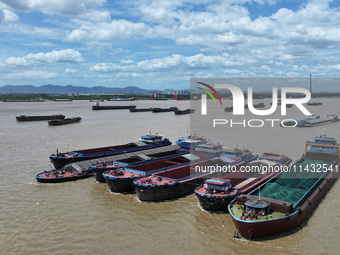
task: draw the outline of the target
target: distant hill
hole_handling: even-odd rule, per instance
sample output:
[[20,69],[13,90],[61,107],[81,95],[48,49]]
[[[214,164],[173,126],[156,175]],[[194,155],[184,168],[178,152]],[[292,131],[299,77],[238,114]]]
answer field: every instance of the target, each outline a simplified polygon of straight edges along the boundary
[[[65,86],[48,84],[48,85],[39,86],[27,85],[7,85],[0,87],[0,93],[5,94],[12,94],[23,93],[27,94],[36,93],[59,94],[76,93],[85,94],[89,93],[90,94],[94,93],[103,94],[131,94],[131,91],[136,94],[150,94],[154,92],[153,90],[142,89],[138,87],[134,86],[130,86],[122,88],[112,88],[99,86],[89,87],[77,86],[69,85]],[[162,93],[162,91],[157,91],[157,93]]]

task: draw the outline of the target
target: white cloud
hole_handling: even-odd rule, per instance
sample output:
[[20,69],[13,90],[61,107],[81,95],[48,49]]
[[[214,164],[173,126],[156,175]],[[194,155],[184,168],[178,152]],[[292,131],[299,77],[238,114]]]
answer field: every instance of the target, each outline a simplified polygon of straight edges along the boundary
[[140,61],[136,63],[126,64],[129,62],[125,60],[122,65],[111,63],[99,63],[91,67],[89,70],[102,73],[146,73],[175,71],[180,73],[180,72],[196,70],[213,68],[217,69],[222,70],[230,66],[236,66],[240,64],[234,60],[231,56],[227,54],[223,54],[214,56],[208,56],[201,54],[196,55],[187,57],[182,55],[176,54],[167,57],[161,58],[157,58],[148,60]]
[[20,66],[26,66],[39,64],[44,63],[72,63],[83,62],[84,60],[80,52],[76,51],[72,49],[66,49],[68,50],[54,51],[53,51],[45,53],[42,52],[38,53],[31,53],[23,57],[12,57],[8,58],[5,60],[5,64],[9,65]]
[[109,41],[113,42],[114,40],[123,41],[127,39],[139,39],[144,37],[147,31],[148,27],[143,23],[135,23],[125,20],[114,20],[108,23],[106,22],[93,23],[83,22],[80,28],[74,30],[66,36],[66,40],[71,41],[96,41],[105,42]]
[[65,68],[65,73],[76,73],[77,71],[78,70],[74,69],[67,68],[66,70]]
[[28,11],[39,11],[48,14],[55,14],[78,15],[97,8],[101,6],[106,0],[71,0],[73,1],[67,0],[2,0],[6,5],[14,9]]
[[0,23],[15,22],[19,20],[19,16],[18,18],[17,14],[10,10],[4,9],[5,10],[0,10]]

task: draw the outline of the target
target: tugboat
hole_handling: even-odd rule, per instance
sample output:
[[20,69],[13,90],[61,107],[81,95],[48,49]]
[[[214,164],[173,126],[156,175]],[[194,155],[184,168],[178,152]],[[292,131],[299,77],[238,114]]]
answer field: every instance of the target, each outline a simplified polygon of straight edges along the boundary
[[171,142],[166,138],[161,135],[150,135],[142,136],[140,142],[130,143],[120,145],[88,149],[72,151],[63,153],[58,152],[49,156],[50,160],[54,165],[56,169],[62,168],[67,164],[74,162],[92,159],[108,156],[121,154],[129,152],[151,149],[152,148],[164,146],[171,145]]
[[288,231],[300,225],[315,209],[329,189],[339,176],[339,162],[340,144],[333,138],[329,138],[325,136],[315,137],[313,141],[307,141],[305,145],[305,155],[293,164],[289,172],[283,172],[279,178],[275,178],[256,189],[248,195],[241,195],[229,204],[228,210],[239,233],[246,239],[257,238],[277,234]]
[[[195,193],[199,200],[201,206],[204,210],[211,211],[226,211],[228,205],[237,195],[246,194],[272,178],[278,175],[278,171],[281,167],[282,163],[273,162],[266,159],[258,159],[247,164],[246,168],[251,169],[256,169],[253,171],[240,171],[228,174],[220,178],[207,179],[203,185],[198,187],[195,191]],[[288,163],[292,160],[281,160]],[[242,165],[241,169],[245,167]]]
[[184,165],[188,165],[193,158],[190,154],[181,155],[164,158],[149,160],[126,167],[115,167],[117,168],[103,173],[103,175],[109,187],[112,192],[130,192],[134,190],[133,182],[135,179],[167,170],[173,169]]
[[46,171],[42,172],[36,175],[35,177],[38,182],[45,183],[58,183],[62,182],[75,181],[75,180],[87,178],[92,176],[92,171],[80,173],[76,171],[70,171],[66,169],[52,169],[54,170]]

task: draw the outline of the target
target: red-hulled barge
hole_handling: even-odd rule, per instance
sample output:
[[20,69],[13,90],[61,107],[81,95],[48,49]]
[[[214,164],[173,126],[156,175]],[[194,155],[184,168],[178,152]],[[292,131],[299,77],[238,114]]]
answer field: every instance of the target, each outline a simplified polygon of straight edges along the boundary
[[105,172],[103,175],[109,187],[112,192],[129,192],[134,191],[133,181],[138,178],[153,174],[181,166],[189,164],[191,159],[189,154],[182,155],[175,156],[160,159],[148,160],[142,163],[133,165],[132,166],[122,167],[112,170]]

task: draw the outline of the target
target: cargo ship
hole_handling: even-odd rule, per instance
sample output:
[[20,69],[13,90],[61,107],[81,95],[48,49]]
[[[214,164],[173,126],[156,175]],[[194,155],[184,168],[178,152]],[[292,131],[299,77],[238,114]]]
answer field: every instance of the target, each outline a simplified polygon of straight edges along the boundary
[[132,166],[136,164],[148,162],[149,161],[163,158],[164,159],[178,156],[187,153],[185,150],[179,150],[178,147],[173,149],[162,152],[149,152],[149,150],[141,151],[141,155],[134,155],[130,157],[114,161],[109,162],[105,162],[91,165],[90,169],[91,168],[97,182],[102,183],[106,183],[105,177],[102,175],[106,172],[112,170],[121,170],[128,167]]
[[146,112],[151,111],[154,109],[152,108],[130,108],[129,111],[132,112]]
[[92,110],[112,110],[129,109],[136,108],[136,105],[131,105],[115,106],[101,106],[98,104],[92,106]]
[[57,119],[53,119],[48,121],[48,125],[51,126],[56,126],[70,124],[80,122],[82,118],[80,117],[71,117],[73,118]]
[[125,153],[130,152],[136,151],[145,150],[157,147],[171,145],[171,142],[166,138],[161,135],[145,135],[147,136],[142,136],[139,142],[134,142],[125,144],[106,147],[94,148],[90,149],[78,150],[62,153],[56,152],[55,154],[51,154],[49,157],[51,161],[54,165],[56,169],[61,168],[67,164],[74,162],[86,160]]
[[256,189],[248,195],[242,195],[238,196],[228,205],[228,210],[236,227],[238,233],[245,238],[258,238],[277,234],[291,230],[302,224],[312,213],[321,201],[329,189],[339,176],[339,162],[340,144],[333,138],[329,138],[325,136],[315,137],[313,141],[307,141],[305,145],[305,155],[297,161],[291,166],[290,171],[282,173],[279,178],[275,178]]
[[168,108],[153,108],[152,112],[154,113],[165,112],[171,112],[171,111],[173,112],[179,109],[176,107],[170,107]]
[[[227,211],[227,206],[237,195],[249,193],[256,188],[270,179],[280,174],[280,169],[283,165],[274,161],[270,161],[266,159],[261,159],[252,161],[245,166],[240,167],[242,171],[231,172],[220,178],[207,179],[204,184],[195,189],[195,193],[198,198],[202,208],[207,211]],[[282,160],[289,164],[290,158]],[[247,169],[255,169],[252,171],[244,171]],[[281,155],[279,160],[281,161],[282,157]],[[270,158],[274,158],[272,154]]]
[[144,201],[157,201],[168,200],[179,197],[194,192],[195,188],[204,182],[205,179],[215,177],[220,177],[224,175],[223,171],[213,171],[212,167],[218,168],[227,167],[238,167],[249,160],[250,161],[258,157],[247,150],[244,150],[242,154],[238,153],[236,154],[232,151],[225,151],[220,156],[216,157],[216,155],[209,153],[203,153],[201,150],[199,154],[193,152],[194,155],[204,159],[203,161],[190,163],[191,164],[175,168],[145,177],[134,180],[135,189],[137,193],[139,200]]
[[21,122],[22,121],[45,121],[59,119],[63,119],[66,117],[63,115],[43,115],[31,116],[21,115],[16,117],[16,120]]
[[296,127],[314,127],[318,126],[332,123],[337,122],[339,121],[338,116],[332,113],[326,113],[323,118],[309,120],[303,121],[297,124]]
[[113,192],[129,192],[134,191],[133,181],[138,178],[139,178],[167,170],[169,170],[181,166],[189,164],[191,160],[194,160],[192,155],[188,154],[183,154],[175,156],[174,155],[163,158],[157,159],[148,160],[138,164],[133,164],[129,166],[123,167],[118,167],[115,169],[106,172],[105,171],[103,175],[109,188]]

